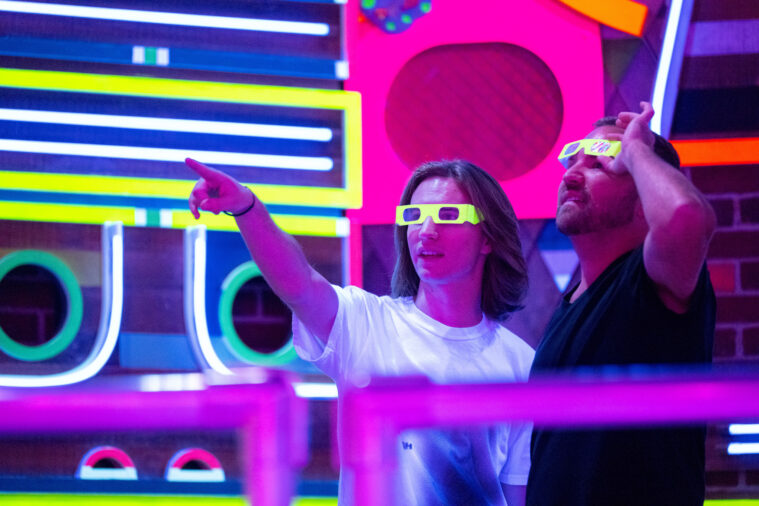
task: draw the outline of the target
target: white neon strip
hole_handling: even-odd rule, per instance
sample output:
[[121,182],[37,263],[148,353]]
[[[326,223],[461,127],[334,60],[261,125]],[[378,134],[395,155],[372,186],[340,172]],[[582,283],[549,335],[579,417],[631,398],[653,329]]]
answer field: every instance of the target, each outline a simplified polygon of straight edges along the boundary
[[728,430],[729,428],[729,434],[734,435],[742,435],[759,434],[759,424],[730,424]]
[[672,0],[670,8],[660,55],[658,68],[655,80],[652,101],[652,106],[656,113],[652,119],[651,124],[652,131],[661,135],[669,136],[662,133],[662,119],[665,113],[664,108],[664,102],[667,85],[669,79],[672,60],[676,38],[678,32],[683,4],[683,0]]
[[123,225],[117,222],[108,222],[103,225],[103,274],[101,319],[93,350],[84,362],[70,371],[48,375],[0,375],[0,386],[27,387],[46,387],[66,385],[81,382],[94,376],[103,368],[115,348],[120,330],[123,307]]
[[132,467],[133,468],[110,469],[106,468],[93,468],[89,466],[83,466],[79,471],[78,476],[80,479],[93,480],[137,480],[138,478],[136,469]]
[[195,470],[196,469],[189,470],[174,468],[170,468],[166,474],[167,481],[178,482],[221,482],[225,481],[225,474],[222,468],[211,469]]
[[337,398],[337,388],[335,384],[331,383],[293,383],[294,389],[297,396],[303,398],[315,398],[328,399]]
[[0,108],[0,120],[102,127],[196,133],[285,139],[327,142],[332,139],[332,129],[319,127],[299,127],[279,125],[254,124],[235,122],[226,122],[148,117],[97,114]]
[[727,454],[731,455],[759,454],[759,443],[729,443],[727,450]]
[[11,12],[121,21],[156,24],[162,24],[208,28],[215,28],[325,36],[329,34],[329,25],[324,23],[283,21],[262,19],[204,15],[125,9],[83,6],[6,0],[1,0],[0,5],[0,10]]
[[208,329],[205,306],[206,295],[205,282],[206,258],[206,240],[205,229],[198,229],[192,245],[194,250],[193,275],[193,319],[196,338],[204,359],[213,370],[224,375],[231,375],[234,373],[220,360],[213,347]]
[[305,157],[194,150],[89,144],[0,139],[0,151],[7,151],[50,154],[161,161],[184,162],[185,158],[190,157],[210,164],[261,167],[280,169],[288,169],[322,171],[330,171],[333,167],[332,159],[325,157]]

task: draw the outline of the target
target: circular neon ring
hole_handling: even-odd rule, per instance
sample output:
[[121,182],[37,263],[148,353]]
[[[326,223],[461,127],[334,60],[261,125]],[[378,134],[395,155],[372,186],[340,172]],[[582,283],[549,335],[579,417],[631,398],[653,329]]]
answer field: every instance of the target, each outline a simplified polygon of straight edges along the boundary
[[50,271],[62,285],[66,294],[68,311],[61,329],[52,339],[45,343],[37,346],[29,346],[21,344],[14,340],[0,327],[0,349],[11,357],[25,361],[40,361],[52,358],[64,351],[75,338],[81,326],[83,315],[83,300],[81,288],[74,274],[66,264],[55,256],[49,253],[37,250],[21,250],[9,254],[0,260],[0,280],[13,269],[19,266],[28,264],[40,266]]
[[228,274],[221,286],[222,291],[219,303],[219,319],[222,332],[234,353],[246,362],[257,365],[266,366],[284,365],[294,360],[297,356],[292,341],[292,336],[286,344],[275,352],[267,354],[254,351],[242,341],[234,326],[232,316],[232,309],[234,300],[241,287],[248,281],[262,275],[255,262],[249,261],[240,265]]

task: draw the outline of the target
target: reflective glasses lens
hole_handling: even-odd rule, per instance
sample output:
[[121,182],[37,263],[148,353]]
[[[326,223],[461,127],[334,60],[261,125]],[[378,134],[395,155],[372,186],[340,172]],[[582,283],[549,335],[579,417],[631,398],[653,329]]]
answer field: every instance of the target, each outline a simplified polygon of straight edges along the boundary
[[441,207],[438,212],[438,219],[442,221],[453,221],[458,219],[459,215],[459,209],[455,207]]
[[580,146],[580,142],[575,142],[570,144],[566,145],[560,156],[562,157],[566,157],[570,156],[576,152]]
[[421,210],[418,208],[408,208],[403,211],[403,219],[405,222],[409,222],[418,220],[421,214]]

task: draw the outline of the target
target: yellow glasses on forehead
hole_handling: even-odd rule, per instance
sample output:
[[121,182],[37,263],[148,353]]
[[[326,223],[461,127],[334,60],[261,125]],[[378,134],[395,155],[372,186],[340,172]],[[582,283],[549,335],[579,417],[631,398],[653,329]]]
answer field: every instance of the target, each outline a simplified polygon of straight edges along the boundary
[[397,206],[396,213],[396,225],[409,225],[422,223],[427,217],[431,217],[434,222],[440,224],[460,224],[466,222],[476,224],[481,221],[477,209],[471,204],[420,204],[416,205],[411,205]]
[[595,156],[606,156],[613,157],[619,154],[622,142],[604,139],[584,139],[566,144],[558,156],[559,161],[568,169],[570,157],[576,154],[581,150],[584,150],[585,154]]

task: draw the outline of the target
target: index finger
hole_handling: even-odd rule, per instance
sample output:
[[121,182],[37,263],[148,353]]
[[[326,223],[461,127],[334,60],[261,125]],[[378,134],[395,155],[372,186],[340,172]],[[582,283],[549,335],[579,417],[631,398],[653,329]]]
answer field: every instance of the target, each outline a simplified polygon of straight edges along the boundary
[[186,158],[185,161],[186,165],[191,169],[199,176],[209,181],[214,182],[218,180],[218,171],[215,170],[191,158]]

